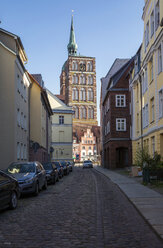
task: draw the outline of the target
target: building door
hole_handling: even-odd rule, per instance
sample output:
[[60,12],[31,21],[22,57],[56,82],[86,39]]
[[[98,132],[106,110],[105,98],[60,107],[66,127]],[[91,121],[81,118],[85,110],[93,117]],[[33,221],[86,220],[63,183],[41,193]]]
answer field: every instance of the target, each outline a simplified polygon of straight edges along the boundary
[[116,149],[116,168],[123,168],[127,166],[128,166],[128,148],[120,147]]

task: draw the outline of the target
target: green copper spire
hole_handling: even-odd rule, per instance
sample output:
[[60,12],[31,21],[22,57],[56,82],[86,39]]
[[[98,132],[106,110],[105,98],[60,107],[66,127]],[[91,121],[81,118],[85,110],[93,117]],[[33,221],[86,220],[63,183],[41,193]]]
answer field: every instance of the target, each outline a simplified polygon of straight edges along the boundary
[[71,56],[76,56],[77,54],[77,45],[75,40],[75,36],[73,22],[73,14],[72,16],[71,23],[70,36],[69,43],[67,47],[68,51],[68,55]]

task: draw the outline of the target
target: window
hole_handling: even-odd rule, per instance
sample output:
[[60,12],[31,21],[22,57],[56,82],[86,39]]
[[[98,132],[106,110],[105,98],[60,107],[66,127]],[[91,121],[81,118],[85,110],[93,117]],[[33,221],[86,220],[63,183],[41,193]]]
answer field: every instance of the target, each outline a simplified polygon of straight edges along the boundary
[[64,124],[64,116],[59,116],[59,122],[60,126],[62,124]]
[[80,99],[81,101],[85,101],[86,99],[86,92],[84,88],[81,88],[80,93]]
[[93,119],[94,117],[94,111],[93,107],[89,107],[88,110],[88,119]]
[[108,121],[107,126],[107,133],[111,132],[110,131],[110,121]]
[[116,95],[116,107],[125,107],[126,105],[125,95]]
[[142,75],[142,93],[144,94],[148,88],[148,81],[147,72],[147,68],[146,66],[145,71]]
[[87,71],[92,71],[93,68],[92,63],[93,62],[88,62],[87,65]]
[[91,147],[89,147],[89,150],[91,150]]
[[139,113],[137,113],[137,133],[139,133]]
[[88,101],[93,101],[93,90],[94,89],[90,88],[88,90]]
[[22,111],[21,113],[21,127],[23,130],[24,126],[24,116]]
[[20,121],[21,117],[20,119],[20,111],[21,110],[17,109],[17,123],[19,127],[21,123]]
[[27,119],[25,115],[24,118],[24,130],[27,130]]
[[159,0],[158,1],[155,7],[155,29],[156,31],[159,26],[160,22],[160,18],[159,5]]
[[120,118],[116,118],[116,131],[126,131],[126,119]]
[[79,111],[78,107],[74,107],[75,114],[74,118],[78,119],[79,117]]
[[155,136],[154,136],[152,137],[151,138],[151,149],[153,157],[154,157],[155,151]]
[[148,46],[149,42],[149,20],[146,25],[146,48]]
[[19,161],[20,157],[20,143],[18,141],[17,146],[17,158]]
[[149,63],[149,68],[150,82],[154,81],[153,80],[153,57],[152,57]]
[[76,100],[76,102],[79,98],[79,93],[77,88],[73,88],[72,91],[72,100]]
[[26,145],[24,145],[24,158],[26,161],[27,157],[27,152]]
[[21,144],[21,160],[23,160],[23,152],[24,154],[23,144]]
[[75,84],[78,84],[78,78],[76,74],[74,74],[73,77],[72,81],[74,85]]
[[143,128],[147,127],[149,123],[149,120],[148,115],[149,117],[148,110],[148,104],[146,104],[143,108]]
[[161,71],[162,73],[162,57],[161,44],[158,49],[158,75]]
[[85,146],[83,146],[82,149],[85,150]]
[[90,74],[88,77],[88,84],[91,85],[93,84],[93,78]]
[[86,119],[86,108],[82,106],[80,109],[80,119]]
[[150,101],[150,121],[153,122],[155,118],[155,114],[154,105],[154,96]]
[[76,61],[73,61],[72,64],[72,70],[78,70],[78,65]]
[[154,32],[154,11],[152,11],[150,18],[150,24],[151,30],[150,28],[151,38],[153,36]]
[[18,73],[17,75],[17,89],[20,94],[20,78]]
[[162,88],[159,92],[159,118],[163,118],[163,90]]
[[80,84],[85,84],[86,82],[85,76],[83,75],[81,75],[80,78]]
[[110,107],[110,99],[108,97],[107,102],[106,111],[108,111]]

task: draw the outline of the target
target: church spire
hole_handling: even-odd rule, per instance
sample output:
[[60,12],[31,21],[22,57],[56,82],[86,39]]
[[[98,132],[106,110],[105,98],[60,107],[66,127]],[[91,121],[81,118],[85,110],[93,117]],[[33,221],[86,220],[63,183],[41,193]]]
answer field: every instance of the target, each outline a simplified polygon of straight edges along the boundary
[[69,44],[67,46],[68,51],[68,55],[71,56],[76,56],[77,54],[77,45],[75,40],[75,36],[73,22],[73,16],[72,14],[71,23],[70,35]]

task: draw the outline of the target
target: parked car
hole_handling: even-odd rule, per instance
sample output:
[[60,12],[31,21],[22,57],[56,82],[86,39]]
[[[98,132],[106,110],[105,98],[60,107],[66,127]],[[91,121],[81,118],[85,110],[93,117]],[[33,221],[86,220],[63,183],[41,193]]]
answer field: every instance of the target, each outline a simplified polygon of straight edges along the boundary
[[67,163],[69,167],[69,171],[72,172],[73,171],[73,167],[72,162],[68,161],[67,162]]
[[58,161],[55,161],[51,163],[55,164],[56,168],[57,166],[59,178],[61,178],[65,175],[64,174],[63,168]]
[[83,163],[83,169],[86,168],[93,168],[93,166],[92,161],[88,160],[85,160]]
[[48,163],[44,163],[42,164],[46,172],[47,182],[50,183],[55,184],[57,180],[58,182],[59,180],[59,175],[58,170],[56,166],[53,162],[46,162]]
[[63,168],[64,175],[68,175],[69,173],[69,167],[66,161],[60,161],[60,164]]
[[36,161],[34,162],[16,162],[11,164],[7,169],[7,173],[8,173],[17,179],[17,180],[19,184],[21,194],[34,193],[35,197],[36,196],[39,194],[39,190],[43,189],[47,189],[47,183],[46,172],[43,167],[42,164]]
[[19,195],[20,197],[19,185],[16,179],[10,176],[4,172],[0,170],[0,210],[4,209],[9,207],[11,209],[15,209],[17,207],[18,201]]

